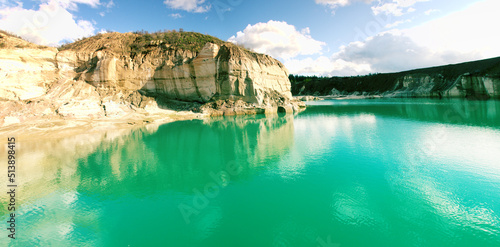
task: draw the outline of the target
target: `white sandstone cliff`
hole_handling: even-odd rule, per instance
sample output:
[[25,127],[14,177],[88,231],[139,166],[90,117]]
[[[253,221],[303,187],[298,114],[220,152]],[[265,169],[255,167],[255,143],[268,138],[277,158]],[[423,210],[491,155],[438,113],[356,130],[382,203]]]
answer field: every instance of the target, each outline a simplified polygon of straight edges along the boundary
[[[18,123],[23,123],[40,119],[96,119],[119,118],[129,114],[141,113],[145,116],[164,111],[157,104],[164,99],[203,103],[220,100],[242,101],[246,104],[242,107],[266,108],[265,112],[276,112],[279,106],[288,112],[299,109],[296,103],[292,103],[288,73],[283,64],[269,56],[250,52],[229,43],[220,44],[208,43],[198,52],[173,48],[161,41],[151,41],[147,53],[132,54],[128,45],[139,34],[128,34],[111,33],[93,37],[83,41],[69,49],[61,50],[45,47],[40,47],[12,36],[1,34],[0,41],[15,44],[0,49],[0,127]],[[232,113],[252,114],[262,111],[232,111]]]

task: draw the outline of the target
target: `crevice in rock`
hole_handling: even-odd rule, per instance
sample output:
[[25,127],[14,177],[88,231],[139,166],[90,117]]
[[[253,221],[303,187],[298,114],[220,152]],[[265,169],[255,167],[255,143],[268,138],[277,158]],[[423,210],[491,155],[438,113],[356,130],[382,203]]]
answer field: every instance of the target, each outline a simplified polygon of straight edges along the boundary
[[199,90],[199,88],[196,79],[196,72],[194,66],[195,65],[191,62],[189,62],[189,66],[190,72],[191,77],[190,77],[193,84],[195,88],[196,93],[200,102],[203,102],[203,99]]

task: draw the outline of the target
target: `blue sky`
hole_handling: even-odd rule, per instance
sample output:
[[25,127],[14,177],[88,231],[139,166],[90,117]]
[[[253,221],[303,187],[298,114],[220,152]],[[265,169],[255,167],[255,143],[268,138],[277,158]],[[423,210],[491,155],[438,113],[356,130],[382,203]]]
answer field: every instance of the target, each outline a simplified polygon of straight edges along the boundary
[[298,74],[337,76],[354,75],[381,72],[391,72],[500,56],[500,34],[498,30],[500,1],[496,0],[381,0],[306,0],[296,1],[274,0],[179,0],[141,1],[101,0],[26,0],[20,1],[0,0],[0,29],[13,32],[35,43],[56,46],[64,42],[106,31],[128,32],[143,29],[151,32],[166,29],[180,29],[209,34],[225,40],[241,44],[255,51],[268,54],[282,61],[291,73]]

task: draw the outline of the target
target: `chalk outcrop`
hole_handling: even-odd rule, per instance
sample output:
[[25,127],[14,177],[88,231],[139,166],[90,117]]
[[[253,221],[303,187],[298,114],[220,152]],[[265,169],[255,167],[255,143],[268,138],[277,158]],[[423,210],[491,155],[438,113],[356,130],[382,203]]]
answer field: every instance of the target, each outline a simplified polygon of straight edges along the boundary
[[[297,111],[304,106],[292,99],[288,72],[282,63],[266,55],[254,53],[230,43],[221,41],[207,42],[198,50],[183,49],[162,40],[149,40],[144,47],[134,47],[138,39],[142,40],[141,34],[128,33],[124,34],[116,33],[101,34],[66,46],[61,49],[37,46],[12,36],[1,33],[0,40],[5,43],[16,43],[16,46],[4,46],[0,51],[0,126],[44,118],[50,119],[81,118],[93,119],[118,118],[130,114],[139,113],[145,115],[155,114],[169,107],[164,103],[172,100],[188,102],[192,102],[192,110],[214,115],[224,115],[266,113],[275,113],[280,109],[290,112]],[[245,111],[227,109],[223,111],[209,108],[217,101],[224,101],[226,107],[238,105]]]
[[439,75],[429,76],[431,75],[407,75],[397,81],[396,86],[397,90],[391,92],[387,92],[387,95],[392,95],[398,97],[440,97],[459,98],[482,99],[500,99],[500,78],[496,77],[472,75],[468,73],[456,77],[456,79],[446,79]]
[[278,93],[291,100],[290,84],[287,70],[280,62],[266,55],[251,53],[233,45],[225,45],[221,47],[212,43],[207,43],[200,53],[190,61],[178,66],[166,66],[159,69],[154,73],[153,80],[148,81],[143,88],[146,92],[162,94],[168,97],[181,100],[207,102],[216,99],[230,99],[235,100],[240,99],[246,102],[259,104],[263,104],[268,92]]
[[[217,44],[207,42],[199,52],[195,52],[168,48],[164,49],[161,42],[155,42],[149,48],[150,52],[137,55],[115,52],[110,48],[94,51],[91,43],[85,44],[74,50],[61,52],[57,59],[69,67],[73,66],[76,77],[98,88],[135,91],[139,90],[149,95],[159,95],[171,99],[204,103],[218,99],[242,100],[249,103],[263,104],[267,93],[278,93],[291,100],[291,86],[288,76],[288,72],[282,63],[266,55],[254,53],[229,43]],[[96,42],[101,42],[104,37]]]

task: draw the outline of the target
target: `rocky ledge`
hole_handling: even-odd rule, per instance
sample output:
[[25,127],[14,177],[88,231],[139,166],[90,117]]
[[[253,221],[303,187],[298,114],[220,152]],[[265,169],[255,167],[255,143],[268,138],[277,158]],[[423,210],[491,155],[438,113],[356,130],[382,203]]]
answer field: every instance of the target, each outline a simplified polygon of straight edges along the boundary
[[179,110],[183,116],[233,115],[283,112],[288,113],[300,111],[304,104],[292,98],[288,72],[282,63],[266,55],[254,53],[243,48],[207,35],[171,31],[162,33],[149,34],[139,33],[107,33],[84,39],[64,46],[58,49],[38,46],[3,32],[0,33],[0,127],[16,124],[31,123],[39,121],[66,120],[82,119],[91,122],[95,120],[120,119],[132,123],[153,121],[179,118]]

